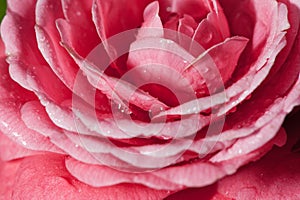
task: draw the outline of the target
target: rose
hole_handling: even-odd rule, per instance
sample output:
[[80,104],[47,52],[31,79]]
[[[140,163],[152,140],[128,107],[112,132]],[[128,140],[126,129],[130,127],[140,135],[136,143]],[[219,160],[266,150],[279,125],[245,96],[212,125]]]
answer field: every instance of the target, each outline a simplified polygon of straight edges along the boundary
[[[269,1],[263,5],[256,0],[237,3],[229,0],[219,2],[190,1],[183,3],[166,1],[160,2],[161,16],[165,27],[172,29],[180,23],[178,37],[172,30],[164,34],[163,44],[170,43],[170,38],[183,47],[176,45],[151,46],[151,41],[157,42],[162,36],[160,19],[157,14],[159,4],[147,2],[134,2],[133,6],[113,6],[114,1],[81,3],[80,1],[66,2],[47,1],[27,2],[21,8],[17,2],[9,1],[7,15],[1,25],[1,32],[6,48],[7,60],[9,64],[9,74],[6,65],[2,64],[1,101],[1,131],[11,139],[30,150],[21,149],[5,156],[7,160],[48,152],[70,155],[72,157],[51,156],[37,157],[36,163],[42,158],[61,166],[64,160],[68,171],[79,180],[93,186],[108,186],[126,182],[142,184],[154,189],[175,191],[188,187],[201,187],[212,183],[223,176],[234,173],[240,166],[260,157],[275,144],[284,144],[284,135],[281,131],[275,136],[285,116],[299,101],[299,66],[298,47],[299,4],[295,1]],[[183,94],[180,79],[173,79],[162,73],[164,82],[158,82],[167,85],[172,92],[154,84],[147,85],[134,93],[134,84],[144,83],[149,77],[142,74],[144,66],[149,64],[163,65],[160,69],[172,69],[166,72],[175,73],[183,69],[181,80],[189,81],[187,98]],[[118,57],[119,46],[115,46],[110,37],[118,33],[124,36],[123,31],[141,26],[142,14],[146,6],[144,15],[145,20],[135,40],[128,47],[130,51],[128,55]],[[99,64],[94,55],[102,49],[101,62],[109,58],[115,62],[105,68],[106,74],[96,71],[92,62]],[[128,114],[140,125],[148,125],[145,121],[153,119],[145,133],[151,139],[137,138],[141,132],[127,127],[133,124]],[[225,90],[217,79],[204,76],[204,72],[197,68],[206,64],[211,65],[212,74],[223,79]],[[205,128],[197,127],[211,121],[215,120],[205,136]],[[222,118],[226,116],[225,126],[221,134],[217,131],[222,125]],[[200,51],[202,56],[195,61],[190,59],[183,65],[185,59],[197,57]],[[198,22],[210,12],[208,19],[198,26]],[[131,68],[135,76],[125,77]],[[177,12],[179,15],[168,16],[168,11]],[[102,48],[92,51],[102,40]],[[188,38],[195,30],[196,34],[192,41]],[[97,92],[90,90],[90,86],[99,87]],[[143,41],[149,42],[152,49],[144,45]],[[151,73],[158,74],[156,65]],[[212,35],[202,34],[209,29]],[[177,131],[173,136],[168,128]],[[199,7],[199,13],[191,12]],[[100,162],[114,168],[104,167]],[[165,153],[158,155],[157,149]],[[19,83],[22,87],[13,82],[10,78]],[[199,81],[204,79],[207,86]],[[169,96],[173,92],[177,98]],[[96,28],[91,29],[94,21]],[[152,109],[151,117],[147,112]],[[163,191],[156,194],[166,195]],[[149,95],[140,91],[149,91]],[[196,98],[190,91],[196,92]],[[152,79],[156,84],[159,79]],[[28,169],[25,162],[23,169]],[[246,28],[240,26],[247,23]],[[212,109],[204,109],[207,105]],[[197,135],[192,134],[199,129]],[[136,79],[137,73],[141,79]],[[264,13],[267,8],[271,11]],[[92,126],[97,122],[99,126]],[[133,21],[123,20],[129,18]],[[228,20],[229,30],[226,24]],[[85,76],[81,76],[82,70]]]

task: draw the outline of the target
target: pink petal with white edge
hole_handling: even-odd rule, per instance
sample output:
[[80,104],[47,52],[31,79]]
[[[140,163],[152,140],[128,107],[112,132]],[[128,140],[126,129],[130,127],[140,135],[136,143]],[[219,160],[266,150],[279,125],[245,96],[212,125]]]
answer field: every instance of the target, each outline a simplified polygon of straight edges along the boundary
[[[277,139],[269,142],[266,146],[243,157],[235,158],[235,161],[220,163],[208,163],[199,161],[195,163],[191,163],[187,165],[170,167],[162,169],[158,171],[145,174],[130,174],[126,175],[126,173],[112,170],[112,169],[102,166],[85,165],[72,159],[67,160],[67,168],[73,175],[83,182],[96,186],[103,186],[103,182],[113,184],[120,183],[115,181],[132,181],[140,183],[152,188],[173,190],[185,187],[202,187],[211,184],[225,175],[234,173],[238,167],[247,163],[260,157],[270,149],[274,143],[277,143]],[[123,180],[120,179],[120,174]],[[164,179],[164,181],[160,179]]]
[[[286,34],[285,30],[287,29],[289,24],[286,20],[285,23],[279,23],[282,25],[277,27],[275,23],[272,27],[270,35],[267,39],[267,42],[263,49],[263,52],[261,52],[260,56],[255,62],[250,65],[250,70],[234,83],[226,89],[226,96],[232,99],[229,101],[233,103],[226,105],[221,109],[220,114],[223,114],[239,104],[247,98],[265,79],[269,75],[270,71],[274,65],[276,57],[282,50],[286,45],[285,34]],[[287,11],[285,5],[279,4],[274,11],[276,13],[275,17],[277,18],[283,14],[284,12],[287,17]]]
[[[70,93],[61,82],[49,68],[37,49],[36,40],[34,32],[34,12],[29,12],[34,10],[34,2],[27,2],[22,9],[16,5],[21,3],[13,3],[13,1],[9,1],[8,4],[9,9],[1,25],[1,30],[6,49],[8,56],[8,61],[10,64],[10,73],[11,77],[24,87],[32,91],[38,91],[43,93],[56,102],[60,102],[68,96],[70,96]],[[59,93],[55,92],[54,89],[58,89],[64,92]],[[52,85],[48,84],[51,79]],[[22,16],[17,14],[22,13]]]
[[[298,1],[292,0],[281,0],[283,1],[278,1],[283,3],[287,6],[288,12],[288,20],[290,24],[290,28],[287,31],[286,36],[287,44],[277,57],[275,65],[273,66],[269,76],[268,75],[267,79],[272,76],[272,74],[276,73],[281,67],[286,60],[288,56],[288,55],[291,51],[295,40],[297,36],[300,25],[300,21],[299,10],[300,4]],[[279,18],[285,18],[285,16],[283,16]],[[283,19],[282,22],[284,23]]]
[[66,43],[64,46],[73,57],[78,64],[81,69],[87,77],[92,86],[98,89],[103,93],[107,95],[108,98],[113,100],[117,105],[120,104],[124,109],[128,109],[128,104],[125,103],[131,103],[147,111],[152,108],[154,103],[157,107],[167,108],[168,107],[155,98],[137,88],[133,85],[123,80],[114,78],[106,75],[101,71],[96,68],[93,64],[85,60],[80,56]]
[[37,132],[50,138],[50,141],[69,155],[78,160],[86,163],[93,164],[98,164],[99,162],[77,144],[70,141],[65,134],[65,130],[63,130],[58,127],[51,121],[46,112],[44,107],[37,102],[29,102],[23,107],[23,111],[22,118],[25,123],[27,127]]
[[162,178],[184,186],[187,187],[201,187],[209,185],[213,183],[219,179],[227,175],[233,174],[239,167],[248,163],[252,161],[256,160],[269,151],[275,143],[276,144],[281,138],[275,138],[269,142],[261,148],[254,151],[249,154],[243,156],[237,157],[231,160],[227,160],[223,162],[218,163],[195,161],[197,162],[186,165],[170,167],[171,168],[166,168],[153,173]]
[[105,166],[89,165],[82,163],[70,158],[71,159],[66,159],[66,166],[69,172],[74,176],[85,183],[89,184],[95,187],[102,187],[109,186],[121,183],[128,182],[139,184],[142,184],[148,187],[152,188],[156,188],[159,190],[165,189],[176,190],[180,189],[181,187],[171,182],[162,179],[158,176],[156,176],[151,173],[128,173],[116,170]]
[[55,21],[60,18],[63,18],[62,6],[60,1],[56,1],[48,0],[44,1],[38,0],[35,11],[36,11],[36,23],[35,28],[37,41],[39,49],[45,59],[51,68],[55,73],[65,84],[68,88],[73,89],[74,79],[78,70],[78,68],[72,59],[68,54],[63,47],[60,46],[60,37],[56,27]]
[[[283,197],[287,198],[287,191],[295,191],[288,194],[288,196],[295,194],[296,197],[299,189],[298,178],[299,180],[298,164],[295,164],[296,154],[293,155],[289,152],[290,148],[290,144],[283,152],[281,148],[274,147],[273,150],[260,160],[249,164],[241,168],[233,175],[225,177],[214,184],[206,187],[187,189],[176,193],[169,196],[166,200],[178,200],[186,198],[191,199],[198,199],[199,196],[204,199],[222,199],[226,200],[237,199],[253,199],[257,198],[266,199],[279,199]],[[277,166],[282,164],[279,171],[274,173],[274,166]],[[284,160],[278,164],[279,157]],[[266,150],[260,150],[261,152],[266,152]],[[282,140],[279,137],[278,140]],[[256,152],[258,156],[260,154]],[[287,159],[287,154],[289,155]]]
[[62,151],[51,143],[48,138],[43,136],[38,133],[27,128],[21,118],[21,114],[20,109],[23,105],[21,103],[11,99],[5,99],[5,101],[1,100],[0,113],[0,122],[1,120],[0,130],[11,139],[24,147],[32,150],[45,151],[56,152],[61,153]]
[[137,39],[139,39],[147,37],[157,37],[161,38],[164,36],[164,32],[163,27],[161,20],[159,16],[159,5],[157,1],[155,1],[147,6],[144,11],[144,22],[138,32]]
[[11,139],[25,148],[40,151],[44,151],[61,152],[61,150],[57,148],[45,137],[27,128],[21,118],[21,112],[20,110],[26,101],[32,100],[37,98],[31,93],[27,91],[12,80],[10,78],[8,72],[8,67],[4,60],[5,58],[3,55],[3,44],[4,43],[0,42],[0,70],[2,78],[0,80],[0,116],[0,131]]
[[[23,106],[22,111],[22,118],[27,127],[43,135],[48,137],[53,144],[62,149],[69,155],[78,160],[90,164],[100,164],[100,162],[95,159],[91,153],[85,150],[87,149],[82,146],[82,141],[72,141],[66,136],[73,135],[78,137],[78,133],[73,133],[63,130],[58,127],[51,121],[46,112],[44,107],[37,102],[28,102]],[[82,137],[84,136],[79,136]]]
[[[80,110],[74,111],[75,116],[77,116],[81,123],[82,123],[92,131],[94,131],[104,136],[118,139],[122,139],[136,137],[150,137],[152,136],[160,138],[172,138],[176,137],[180,138],[194,135],[201,128],[208,123],[209,119],[205,118],[203,119],[196,115],[188,117],[179,121],[170,122],[164,123],[147,123],[129,120],[116,117],[116,118],[109,117],[105,119],[98,118],[90,107],[82,106]],[[57,113],[57,117],[62,114],[61,111]]]
[[[255,134],[246,139],[241,139],[234,145],[230,151],[225,150],[220,152],[220,154],[223,154],[222,158],[229,155],[228,160],[221,160],[214,165],[219,166],[215,168],[209,167],[211,173],[217,176],[206,178],[201,172],[201,177],[195,176],[195,174],[199,174],[194,172],[192,166],[197,164],[197,172],[199,172],[199,167],[203,164],[201,161],[197,163],[188,165],[183,167],[178,167],[174,168],[174,174],[172,171],[168,172],[169,168],[163,169],[167,171],[160,171],[154,173],[167,180],[171,180],[178,184],[183,184],[187,186],[193,187],[198,186],[198,187],[206,185],[211,183],[218,179],[218,175],[223,176],[226,174],[231,174],[235,172],[238,167],[258,158],[262,156],[274,144],[282,145],[283,140],[284,141],[283,137],[279,134],[273,139],[272,139],[279,128],[287,112],[291,110],[287,110],[282,112],[275,118],[266,126],[261,129]],[[299,98],[299,80],[287,97],[287,99],[295,99],[293,100],[289,100],[293,103],[290,106],[298,104]],[[187,167],[190,167],[193,175],[194,180],[190,178],[192,177],[185,178],[181,176],[180,169],[184,170],[186,175]],[[257,137],[259,142],[253,142],[259,144],[259,145],[253,148],[244,144],[257,139]],[[245,153],[247,154],[243,154],[243,148],[246,148]],[[243,156],[236,157],[239,153]],[[239,143],[243,143],[243,145],[239,147]],[[271,135],[269,134],[270,132],[275,134]],[[231,155],[235,155],[232,158]],[[235,160],[234,162],[230,160]],[[212,162],[214,158],[213,156]]]
[[[185,69],[184,76],[191,80],[194,89],[203,90],[208,91],[203,87],[207,87],[204,84],[210,85],[209,91],[211,94],[221,87],[231,76],[237,64],[240,55],[244,49],[248,41],[246,38],[241,37],[233,37],[224,41],[224,42],[213,47],[207,51],[202,53],[199,57],[192,61],[193,66],[188,65],[190,66]],[[227,97],[225,93],[221,93],[208,97],[192,100],[178,106],[165,111],[160,112],[157,117],[165,115],[183,115],[199,113],[204,110],[214,106],[226,103],[228,101]],[[211,65],[215,65],[216,69]],[[178,82],[177,78],[175,82]],[[204,77],[203,79],[201,75]]]

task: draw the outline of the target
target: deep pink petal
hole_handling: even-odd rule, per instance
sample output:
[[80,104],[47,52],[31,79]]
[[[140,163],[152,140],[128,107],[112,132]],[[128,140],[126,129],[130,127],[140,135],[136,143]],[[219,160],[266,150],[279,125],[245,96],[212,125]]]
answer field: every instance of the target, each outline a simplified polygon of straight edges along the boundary
[[145,8],[152,0],[135,0],[129,3],[132,6],[128,6],[128,2],[125,0],[110,0],[106,1],[94,0],[93,3],[93,18],[99,35],[102,41],[103,41],[112,36],[123,31],[131,29],[136,28],[141,25],[143,17],[143,12]]

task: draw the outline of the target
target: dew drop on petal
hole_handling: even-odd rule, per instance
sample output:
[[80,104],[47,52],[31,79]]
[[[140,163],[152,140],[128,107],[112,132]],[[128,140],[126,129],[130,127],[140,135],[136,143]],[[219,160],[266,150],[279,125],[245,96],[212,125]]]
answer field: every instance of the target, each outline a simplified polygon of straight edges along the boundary
[[213,36],[212,32],[210,30],[208,33],[203,36],[205,37],[202,37],[202,41],[205,43],[208,43],[212,40]]
[[246,101],[247,100],[251,99],[252,95],[250,94],[246,97]]
[[10,127],[9,126],[6,122],[2,121],[1,120],[1,124],[6,128]]
[[237,111],[237,107],[233,107],[229,112],[229,113],[233,113]]

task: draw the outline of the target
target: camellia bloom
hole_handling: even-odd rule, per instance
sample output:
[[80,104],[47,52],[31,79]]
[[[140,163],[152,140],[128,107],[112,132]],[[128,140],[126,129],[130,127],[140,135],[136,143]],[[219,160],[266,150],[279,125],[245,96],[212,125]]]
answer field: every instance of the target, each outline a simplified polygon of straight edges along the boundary
[[0,100],[1,160],[10,164],[3,164],[6,174],[0,174],[6,182],[5,197],[16,199],[29,199],[36,197],[43,199],[107,199],[111,198],[122,199],[161,199],[173,192],[192,187],[205,187],[228,175],[235,173],[238,168],[261,157],[275,145],[282,146],[286,141],[285,131],[280,128],[285,117],[295,106],[300,104],[300,45],[299,41],[300,5],[299,0],[267,0],[263,2],[256,0],[239,1],[231,0],[163,0],[159,1],[141,0],[126,1],[120,0],[71,0],[31,0],[21,1],[9,0],[7,12],[1,24],[1,59]]

